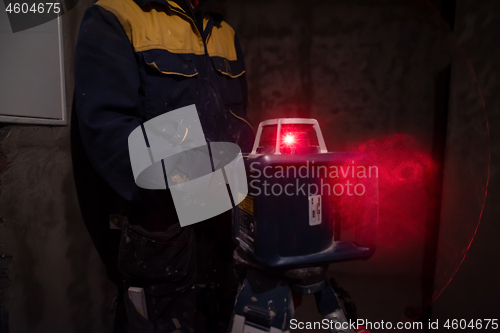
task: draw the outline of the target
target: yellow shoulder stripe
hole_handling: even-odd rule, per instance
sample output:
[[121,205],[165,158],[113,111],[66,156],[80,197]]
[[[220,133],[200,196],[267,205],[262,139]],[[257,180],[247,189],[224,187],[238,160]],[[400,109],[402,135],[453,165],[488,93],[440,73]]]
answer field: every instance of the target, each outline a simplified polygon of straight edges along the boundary
[[184,18],[170,10],[165,12],[158,8],[153,7],[145,11],[132,0],[99,0],[96,4],[113,13],[120,22],[124,29],[136,52],[139,52],[154,49],[163,49],[173,53],[183,53],[204,54],[204,49],[201,37],[192,30],[191,23]]
[[237,60],[237,56],[235,47],[234,43],[235,33],[233,29],[230,25],[223,21],[222,22],[219,27],[214,26],[210,35],[207,42],[207,50],[210,56],[217,56],[225,58],[231,61]]
[[[190,18],[183,14],[177,12],[177,5],[171,1],[167,1],[174,4],[176,11],[166,7],[153,5],[144,10],[132,0],[99,0],[96,4],[115,15],[125,31],[136,52],[140,52],[155,49],[163,49],[172,53],[204,55],[204,48],[202,38]],[[219,27],[214,26],[207,42],[207,50],[210,56],[217,56],[225,58],[231,61],[238,60],[234,44],[234,30],[224,21]]]

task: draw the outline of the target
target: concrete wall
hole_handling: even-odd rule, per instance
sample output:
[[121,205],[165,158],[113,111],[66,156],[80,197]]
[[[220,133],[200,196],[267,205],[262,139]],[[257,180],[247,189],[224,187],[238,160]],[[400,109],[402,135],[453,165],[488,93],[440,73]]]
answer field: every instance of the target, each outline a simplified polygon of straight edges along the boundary
[[[500,32],[500,23],[497,18],[500,11],[500,2],[492,0],[480,1],[463,0],[458,2],[456,18],[455,35],[466,53],[474,70],[484,100],[489,129],[491,154],[488,193],[481,221],[476,236],[464,261],[454,278],[436,302],[434,308],[434,316],[442,321],[455,318],[461,319],[498,318],[498,297],[500,293],[500,266],[497,255],[500,250],[498,239],[500,232],[499,216],[500,180],[499,168],[500,164],[499,116],[500,104],[500,50],[497,37]],[[467,87],[463,75],[457,75],[453,80],[450,128],[455,128],[449,141],[449,162],[453,160],[452,154],[461,159],[448,164],[450,179],[454,177],[454,186],[449,186],[448,195],[458,186],[467,186],[470,193],[478,194],[470,197],[479,199],[485,187],[472,186],[472,179],[485,165],[478,159],[485,156],[471,154],[470,147],[484,153],[484,140],[478,142],[479,132],[484,133],[483,129],[474,125],[480,123],[472,118],[484,118],[484,113],[479,110],[477,93]],[[455,233],[453,225],[457,218],[457,213],[464,212],[461,206],[475,206],[474,215],[468,215],[472,224],[473,218],[477,219],[480,200],[473,203],[457,199],[454,206],[450,205],[448,211],[444,210],[443,215],[452,219],[445,219],[441,229],[441,243],[455,245],[458,239],[462,244],[467,241]],[[450,165],[460,164],[469,168],[462,168],[461,172],[452,169]],[[441,254],[446,250],[441,246]],[[453,237],[455,242],[450,242]]]
[[[496,2],[474,2],[457,0],[455,35],[440,14],[441,1],[317,1],[307,4],[301,1],[260,1],[238,0],[227,3],[227,17],[238,33],[245,52],[250,90],[249,115],[256,125],[262,120],[280,117],[313,117],[320,121],[329,151],[351,150],[369,139],[386,138],[399,133],[407,134],[418,143],[420,153],[431,155],[433,138],[437,78],[451,64],[451,81],[443,195],[434,296],[442,296],[432,305],[435,316],[445,319],[467,314],[470,299],[475,301],[474,319],[493,310],[494,295],[499,295],[500,291],[493,277],[486,274],[493,268],[498,278],[498,269],[493,257],[498,248],[494,240],[494,206],[487,207],[470,254],[464,259],[468,245],[474,235],[482,209],[488,172],[488,135],[485,114],[487,110],[492,129],[497,111],[498,96],[494,96],[497,52],[494,41],[497,22],[493,18],[498,11]],[[422,273],[426,223],[430,209],[428,192],[422,181],[419,187],[411,184],[396,191],[381,183],[381,192],[389,193],[381,203],[380,235],[377,253],[367,262],[352,262],[330,265],[331,274],[351,293],[357,304],[360,318],[397,322],[409,320],[406,314],[421,312],[423,304],[422,286],[426,283]],[[307,298],[297,313],[304,320],[317,319],[313,298]],[[495,169],[492,165],[489,201],[498,199],[494,183]],[[475,283],[472,276],[479,265],[484,273],[482,286]],[[481,91],[491,91],[486,97],[486,111],[481,100]],[[390,167],[399,160],[393,155],[383,167]],[[492,130],[492,143],[494,150],[497,144]],[[397,155],[397,146],[386,146],[388,150],[394,149]],[[468,296],[469,292],[477,292],[476,296]]]
[[[452,281],[433,305],[435,318],[490,318],[497,315],[494,300],[500,293],[498,284],[499,268],[495,255],[498,251],[498,209],[495,204],[499,197],[498,170],[498,110],[500,99],[497,95],[500,51],[495,42],[498,35],[500,7],[495,0],[476,2],[461,0],[457,2],[455,34],[460,44],[453,37],[436,10],[422,1],[316,1],[312,4],[298,1],[281,1],[231,0],[226,3],[227,18],[238,33],[246,58],[250,94],[249,116],[256,126],[263,119],[287,116],[313,117],[320,120],[329,150],[349,150],[370,139],[404,133],[416,140],[422,152],[430,154],[432,144],[435,76],[452,62],[449,126],[444,194],[436,286],[438,292],[447,276],[451,277],[463,257],[462,253],[474,231],[481,210],[487,171],[487,141],[482,103],[468,60],[472,62],[485,99],[491,133],[492,162],[489,195],[482,221],[468,255]],[[9,321],[10,332],[109,332],[112,318],[109,311],[115,291],[106,278],[104,268],[91,242],[80,216],[73,182],[68,127],[31,126],[2,124],[0,128],[0,249],[0,318],[2,325]],[[421,306],[421,273],[423,250],[422,229],[418,229],[402,248],[381,244],[374,257],[368,261],[331,265],[331,273],[353,296],[358,306],[360,317],[372,320],[406,320],[404,313],[408,306]],[[84,10],[92,2],[82,0],[75,9],[63,16],[67,79],[68,111],[71,107],[73,58],[78,27]],[[312,298],[306,298],[297,315],[304,320],[316,318]],[[392,216],[391,226],[396,226],[398,234],[408,232],[409,228]],[[415,215],[422,220],[428,207],[420,200]],[[426,193],[420,186],[411,192]],[[406,201],[415,197],[403,196]]]
[[[69,126],[56,127],[0,124],[0,256],[0,303],[1,321],[0,332],[32,333],[61,332],[110,332],[113,316],[110,312],[116,290],[107,280],[104,267],[92,244],[82,220],[74,186],[70,149]],[[62,17],[63,21],[67,99],[67,109],[71,110],[73,83],[73,65],[74,49],[80,21],[84,11],[92,2],[81,0],[77,7]]]

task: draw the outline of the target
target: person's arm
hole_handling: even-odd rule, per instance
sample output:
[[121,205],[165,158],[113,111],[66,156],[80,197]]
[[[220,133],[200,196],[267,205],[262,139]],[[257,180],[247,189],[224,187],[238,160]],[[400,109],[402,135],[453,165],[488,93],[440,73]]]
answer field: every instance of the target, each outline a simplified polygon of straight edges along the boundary
[[[246,72],[237,78],[239,81],[241,89],[241,94],[242,98],[241,103],[239,106],[238,114],[238,118],[247,124],[240,128],[240,132],[239,137],[240,139],[238,143],[243,153],[248,153],[252,150],[253,144],[255,137],[255,130],[249,120],[247,116],[248,90],[247,82],[246,77]],[[238,37],[235,33],[234,42],[238,61],[241,69],[246,71],[244,59],[243,53],[239,41]]]
[[112,188],[126,200],[147,203],[160,202],[165,199],[165,191],[154,191],[141,189],[135,184],[128,151],[128,135],[144,121],[140,99],[140,78],[133,48],[124,30],[115,15],[94,4],[85,14],[81,26],[76,49],[75,66],[75,103],[83,144],[93,166]]
[[[244,74],[239,77],[240,82],[242,91],[242,105],[244,109],[244,115],[246,118],[248,99],[248,89],[246,75],[246,71]],[[237,34],[235,34],[235,40],[234,40],[237,57],[241,62],[243,70],[247,71],[246,70],[243,53]]]

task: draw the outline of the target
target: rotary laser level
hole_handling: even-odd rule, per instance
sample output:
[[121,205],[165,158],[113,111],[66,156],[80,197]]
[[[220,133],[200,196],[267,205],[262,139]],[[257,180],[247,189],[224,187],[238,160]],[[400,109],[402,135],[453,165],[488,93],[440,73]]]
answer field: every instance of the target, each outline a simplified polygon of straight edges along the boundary
[[324,317],[341,324],[332,326],[331,332],[353,332],[348,329],[338,329],[347,319],[340,305],[339,295],[325,279],[326,268],[329,263],[344,260],[365,259],[371,256],[375,249],[375,238],[378,220],[378,170],[365,155],[354,153],[328,153],[318,122],[314,119],[287,118],[263,121],[259,126],[252,152],[244,157],[250,194],[233,210],[233,238],[239,245],[234,254],[235,264],[242,280],[241,288],[236,300],[232,328],[232,333],[265,332],[287,332],[294,309],[290,291],[306,294],[315,293],[318,309]]

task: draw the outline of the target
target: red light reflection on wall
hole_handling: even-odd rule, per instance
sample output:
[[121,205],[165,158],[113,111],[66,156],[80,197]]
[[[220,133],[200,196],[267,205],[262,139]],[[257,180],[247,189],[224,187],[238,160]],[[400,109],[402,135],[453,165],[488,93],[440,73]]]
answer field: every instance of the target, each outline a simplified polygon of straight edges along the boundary
[[386,137],[371,140],[358,146],[354,151],[367,154],[371,158],[373,165],[377,166],[379,171],[379,223],[377,247],[384,247],[398,250],[400,254],[404,256],[404,249],[414,248],[417,243],[422,243],[424,239],[428,202],[428,193],[432,186],[436,186],[435,181],[438,167],[431,157],[429,153],[422,148],[415,139],[408,135],[397,134]]

